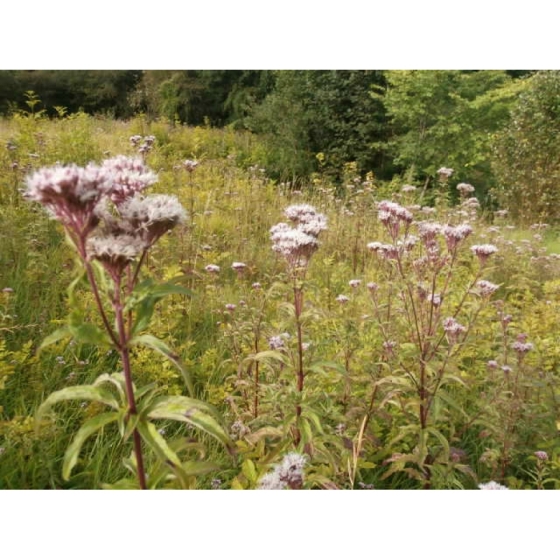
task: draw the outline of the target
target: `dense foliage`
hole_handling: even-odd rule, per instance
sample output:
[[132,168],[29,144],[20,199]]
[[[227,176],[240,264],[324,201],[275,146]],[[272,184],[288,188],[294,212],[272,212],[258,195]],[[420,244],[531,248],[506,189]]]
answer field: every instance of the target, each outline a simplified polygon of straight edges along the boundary
[[[5,488],[57,488],[128,487],[137,485],[138,455],[132,454],[135,429],[142,435],[147,486],[177,488],[476,488],[480,483],[518,488],[557,488],[560,484],[560,448],[557,437],[560,356],[558,340],[560,302],[558,246],[553,229],[540,222],[523,229],[502,209],[482,210],[476,197],[484,193],[475,180],[468,184],[469,166],[450,171],[447,160],[428,163],[424,173],[434,174],[429,205],[423,175],[384,181],[360,174],[359,164],[341,167],[342,186],[328,169],[297,189],[270,178],[262,165],[269,142],[247,132],[183,126],[174,122],[137,117],[126,122],[77,113],[49,120],[32,98],[24,110],[0,122],[0,487]],[[101,251],[77,254],[70,235],[37,204],[23,198],[22,189],[36,171],[60,164],[97,165],[119,154],[138,157],[159,176],[149,189],[155,194],[175,197],[189,216],[142,256],[129,251],[117,274],[105,276]],[[132,328],[113,344],[100,334],[104,327],[114,328],[112,314],[106,322],[96,311],[97,298]],[[121,382],[129,368],[139,408],[134,412],[124,397]],[[528,92],[544,87],[536,76],[523,80]],[[139,273],[120,285],[130,263]],[[98,284],[98,296],[87,286],[93,277]],[[319,108],[300,104],[300,115]],[[493,77],[505,85],[510,79],[500,74]],[[333,142],[333,153],[347,148]],[[121,365],[126,352],[130,367]]]
[[[21,70],[0,72],[0,114],[9,115],[19,110],[27,110],[26,100],[30,91],[41,101],[35,107],[50,116],[80,112],[126,119],[142,113],[150,120],[166,119],[177,124],[213,127],[228,126],[257,133],[262,139],[260,161],[270,176],[283,182],[306,183],[317,173],[330,176],[338,185],[345,181],[344,165],[350,165],[363,179],[370,171],[380,180],[389,180],[397,173],[407,180],[418,179],[429,189],[435,186],[436,172],[442,160],[462,174],[458,179],[474,181],[479,187],[483,204],[493,203],[492,194],[527,181],[527,170],[523,180],[506,172],[506,161],[514,157],[530,166],[547,146],[531,139],[520,158],[515,155],[529,122],[547,138],[558,122],[553,110],[543,112],[536,102],[525,102],[526,108],[517,107],[516,119],[510,115],[524,91],[535,100],[537,95],[529,93],[542,82],[557,80],[557,72],[499,71],[470,71],[280,70],[212,70],[88,71]],[[514,132],[516,123],[523,121],[523,132]],[[537,124],[542,114],[544,128]]]

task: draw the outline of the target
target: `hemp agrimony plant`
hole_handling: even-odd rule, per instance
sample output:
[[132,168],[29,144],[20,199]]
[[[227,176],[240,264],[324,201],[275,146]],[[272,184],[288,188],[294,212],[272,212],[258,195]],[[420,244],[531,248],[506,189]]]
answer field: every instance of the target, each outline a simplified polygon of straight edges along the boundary
[[[39,420],[57,402],[75,399],[94,401],[108,407],[110,411],[101,413],[85,422],[66,451],[63,466],[63,478],[68,479],[77,461],[82,445],[87,438],[108,424],[116,421],[123,441],[133,438],[133,458],[124,464],[134,470],[139,488],[153,487],[160,482],[177,481],[181,487],[192,487],[193,472],[203,472],[200,467],[194,468],[192,462],[183,463],[178,455],[179,447],[166,441],[153,422],[159,420],[175,420],[200,428],[229,447],[231,442],[213,407],[193,398],[192,382],[180,359],[165,342],[146,332],[157,304],[166,294],[188,294],[184,287],[171,283],[156,285],[150,278],[142,279],[142,269],[148,252],[161,237],[187,218],[186,213],[176,197],[164,195],[144,196],[143,191],[157,181],[157,177],[144,163],[142,159],[117,156],[98,165],[92,164],[82,167],[74,165],[43,168],[27,177],[25,197],[42,204],[54,219],[62,224],[69,242],[76,252],[80,263],[80,273],[69,288],[71,309],[68,324],[51,335],[43,342],[42,347],[72,336],[77,342],[111,347],[119,354],[122,371],[111,374],[102,374],[90,385],[67,387],[50,395],[38,410],[37,416]],[[136,389],[131,366],[131,349],[139,345],[149,347],[164,355],[176,365],[182,373],[190,396],[163,396],[155,383]],[[102,327],[85,321],[76,296],[76,288],[85,276],[93,296]],[[148,480],[145,464],[143,445],[148,446],[158,460],[152,477]],[[121,481],[120,487],[134,487],[132,481]]]
[[[311,257],[315,253],[319,246],[318,238],[321,232],[327,229],[327,220],[325,215],[318,213],[313,206],[306,204],[288,206],[283,213],[292,222],[293,226],[283,222],[279,223],[272,227],[270,231],[273,251],[284,257],[287,267],[288,276],[293,292],[294,314],[297,337],[297,361],[295,368],[297,392],[301,401],[304,386],[305,373],[303,364],[304,356],[304,349],[302,319],[304,300],[304,283]],[[297,446],[302,438],[298,426],[302,411],[301,402],[297,403],[296,408],[295,425],[292,430],[294,442]]]
[[[394,202],[383,201],[378,204],[378,218],[389,238],[388,242],[370,242],[367,247],[377,257],[380,273],[386,281],[368,284],[375,317],[382,338],[383,350],[391,373],[376,382],[373,392],[388,386],[388,399],[394,403],[400,403],[401,411],[412,420],[393,440],[392,445],[404,440],[407,453],[394,453],[385,463],[390,465],[386,476],[401,470],[420,481],[426,489],[430,487],[433,473],[449,476],[449,465],[466,474],[472,474],[459,462],[438,422],[438,411],[443,403],[453,402],[452,394],[457,388],[467,385],[466,377],[461,376],[461,353],[482,309],[499,286],[481,278],[490,258],[498,249],[490,244],[472,246],[466,251],[466,240],[474,231],[468,223],[450,224],[415,219],[410,210]],[[476,257],[472,264],[469,252]]]

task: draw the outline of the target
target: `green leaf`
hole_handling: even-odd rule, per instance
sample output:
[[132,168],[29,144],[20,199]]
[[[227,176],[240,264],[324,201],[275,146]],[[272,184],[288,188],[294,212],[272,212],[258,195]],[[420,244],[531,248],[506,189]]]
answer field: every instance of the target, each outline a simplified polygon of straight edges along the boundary
[[152,419],[162,419],[175,420],[193,425],[207,433],[225,445],[230,452],[234,449],[234,445],[226,431],[220,424],[218,420],[219,414],[212,406],[192,398],[180,396],[168,396],[160,399],[147,409],[147,416]]
[[63,479],[67,481],[70,477],[71,472],[75,465],[82,447],[85,440],[107,424],[118,420],[119,412],[109,412],[98,415],[84,423],[75,436],[72,442],[67,449],[65,453],[62,471]]
[[178,368],[182,375],[187,387],[187,389],[190,395],[194,395],[194,388],[190,374],[181,361],[179,356],[171,350],[171,348],[164,342],[152,335],[148,334],[145,334],[136,336],[131,340],[131,344],[139,344],[153,349],[165,356],[168,359]]
[[66,338],[73,336],[68,325],[65,325],[52,333],[45,338],[40,345],[38,349],[40,351],[46,347]]
[[95,345],[111,345],[111,342],[108,336],[105,332],[95,325],[81,322],[81,318],[75,316],[70,318],[69,329],[71,334],[78,342]]
[[181,468],[181,461],[174,451],[168,446],[166,441],[157,430],[156,426],[150,422],[142,421],[137,423],[137,429],[141,436],[146,442],[151,449],[155,452],[159,459],[164,462],[168,461],[177,467]]
[[242,472],[250,483],[255,483],[257,479],[257,474],[256,469],[254,463],[250,459],[246,459],[243,463],[241,468]]
[[192,296],[192,292],[185,287],[175,284],[170,283],[154,285],[152,280],[148,279],[137,286],[134,292],[128,301],[125,307],[125,312],[134,309],[136,313],[136,319],[132,331],[133,335],[141,332],[148,327],[156,305],[162,298],[168,295],[177,294],[188,296]]
[[216,463],[211,462],[207,461],[188,461],[182,463],[181,467],[183,472],[188,476],[198,476],[206,474],[220,469],[220,465]]
[[105,383],[109,383],[116,387],[120,397],[124,403],[126,393],[125,380],[124,375],[121,373],[108,374],[106,373],[97,377],[92,386],[99,386]]
[[267,350],[250,355],[245,361],[259,362],[263,362],[276,361],[281,363],[285,365],[289,365],[289,361],[287,357],[282,353],[278,351],[271,350]]
[[266,426],[252,433],[245,436],[245,440],[253,445],[263,438],[268,437],[274,438],[278,438],[282,437],[283,433],[281,429],[269,426]]
[[103,388],[90,385],[82,385],[80,386],[67,387],[53,393],[42,403],[37,412],[36,417],[38,423],[46,413],[56,404],[63,401],[72,400],[79,400],[94,401],[104,404],[118,411],[119,404],[111,393]]

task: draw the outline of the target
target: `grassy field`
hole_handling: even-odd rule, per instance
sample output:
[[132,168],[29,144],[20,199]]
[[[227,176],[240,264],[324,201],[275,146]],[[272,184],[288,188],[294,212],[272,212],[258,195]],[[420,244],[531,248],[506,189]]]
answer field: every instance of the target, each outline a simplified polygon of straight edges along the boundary
[[[558,386],[560,302],[560,250],[555,232],[541,223],[521,230],[502,213],[481,210],[469,192],[453,207],[444,201],[454,179],[442,177],[435,205],[426,206],[421,193],[398,182],[379,184],[374,177],[357,178],[349,165],[344,186],[335,187],[319,174],[300,190],[271,181],[259,164],[265,149],[255,137],[226,130],[183,127],[139,118],[125,123],[78,114],[52,121],[24,114],[0,123],[0,488],[68,488],[135,487],[137,473],[130,427],[125,438],[117,425],[107,424],[85,441],[70,475],[63,477],[64,456],[81,425],[108,412],[106,406],[85,398],[55,405],[50,413],[37,420],[38,407],[54,392],[80,385],[91,385],[102,374],[119,374],[124,369],[116,347],[78,336],[65,337],[38,351],[43,340],[74,317],[102,329],[93,294],[83,278],[84,267],[59,223],[21,195],[28,175],[44,166],[97,163],[119,154],[138,156],[129,137],[154,135],[155,141],[144,162],[159,176],[149,193],[175,195],[189,216],[149,250],[139,279],[173,287],[165,298],[155,298],[148,332],[172,348],[172,360],[148,345],[130,347],[130,367],[137,390],[150,386],[161,395],[187,398],[185,375],[192,381],[191,396],[208,415],[198,423],[155,418],[156,433],[144,440],[144,464],[150,486],[174,488],[264,488],[285,467],[295,466],[302,478],[288,487],[319,488],[472,488],[494,481],[509,488],[557,488],[560,483]],[[273,251],[270,229],[280,222],[302,231],[308,223],[285,214],[287,208],[300,213],[305,203],[327,222],[310,237],[318,241],[296,264],[285,245]],[[113,284],[108,279],[102,296],[109,309]]]

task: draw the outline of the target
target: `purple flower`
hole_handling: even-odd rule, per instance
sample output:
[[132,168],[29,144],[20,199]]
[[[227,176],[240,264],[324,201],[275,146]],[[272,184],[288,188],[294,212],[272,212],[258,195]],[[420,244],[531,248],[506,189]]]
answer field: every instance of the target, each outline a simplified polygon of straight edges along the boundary
[[548,454],[544,451],[538,451],[534,452],[535,458],[536,456],[539,461],[546,461],[549,459]]
[[95,165],[90,164],[84,168],[73,165],[64,167],[58,165],[48,168],[42,168],[26,178],[27,187],[24,196],[29,199],[41,203],[48,210],[50,214],[79,236],[84,237],[94,229],[99,221],[95,214],[95,208],[101,199],[112,187],[114,180],[113,174],[109,170]]
[[489,244],[485,244],[481,245],[475,245],[471,247],[471,251],[477,256],[481,265],[487,261],[488,257],[497,252],[498,250],[496,246]]
[[488,281],[484,280],[480,280],[476,282],[476,286],[479,290],[481,297],[488,297],[494,293],[499,287],[499,286]]

